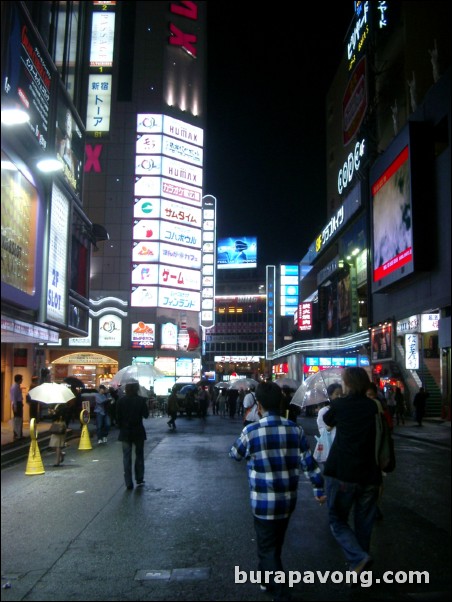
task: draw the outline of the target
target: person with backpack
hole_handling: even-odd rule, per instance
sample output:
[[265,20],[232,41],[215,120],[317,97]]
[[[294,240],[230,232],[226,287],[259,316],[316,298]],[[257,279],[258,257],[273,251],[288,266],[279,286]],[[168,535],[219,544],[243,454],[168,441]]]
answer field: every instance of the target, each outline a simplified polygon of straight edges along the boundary
[[254,391],[255,391],[255,387],[251,387],[248,392],[245,396],[243,400],[244,418],[243,422],[245,426],[254,422],[257,422],[261,417],[259,413],[258,405]]

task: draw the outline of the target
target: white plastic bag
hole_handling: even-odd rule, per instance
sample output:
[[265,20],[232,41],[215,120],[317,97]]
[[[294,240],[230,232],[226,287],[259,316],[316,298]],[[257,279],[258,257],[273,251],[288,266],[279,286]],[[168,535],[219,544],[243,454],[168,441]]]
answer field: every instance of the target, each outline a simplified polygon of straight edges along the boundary
[[324,428],[320,436],[315,436],[317,443],[313,455],[314,459],[318,462],[324,462],[326,461],[331,448],[332,443],[332,439],[331,432]]

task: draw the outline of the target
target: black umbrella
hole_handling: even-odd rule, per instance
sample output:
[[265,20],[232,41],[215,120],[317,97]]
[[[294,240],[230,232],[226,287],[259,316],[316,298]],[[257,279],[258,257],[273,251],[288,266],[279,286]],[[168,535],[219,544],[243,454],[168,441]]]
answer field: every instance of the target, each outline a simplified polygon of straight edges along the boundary
[[85,388],[85,384],[79,379],[75,377],[71,376],[64,378],[64,382],[70,385],[71,388],[81,388],[81,389]]

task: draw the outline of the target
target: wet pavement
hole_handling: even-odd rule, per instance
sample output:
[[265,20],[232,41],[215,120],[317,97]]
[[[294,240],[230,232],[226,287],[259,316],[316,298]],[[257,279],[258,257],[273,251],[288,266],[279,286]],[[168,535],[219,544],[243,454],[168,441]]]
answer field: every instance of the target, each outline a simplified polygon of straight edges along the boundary
[[[131,492],[125,489],[122,474],[122,453],[116,430],[112,428],[108,444],[98,446],[93,436],[91,450],[80,451],[77,435],[69,441],[64,466],[53,469],[54,452],[39,443],[45,475],[25,476],[26,456],[2,467],[2,587],[2,600],[220,600],[268,600],[272,599],[250,580],[256,568],[256,552],[245,465],[228,459],[227,452],[241,428],[241,421],[209,416],[207,420],[178,418],[176,433],[168,430],[166,417],[145,420],[148,437],[145,448],[146,485]],[[313,573],[315,581],[296,584],[292,589],[294,600],[397,601],[441,600],[450,598],[450,423],[428,421],[422,428],[411,421],[395,429],[397,470],[386,477],[382,505],[384,518],[376,523],[372,545],[374,583],[353,588],[337,581],[346,570],[344,559],[329,531],[326,509],[314,501],[309,482],[301,476],[298,503],[290,522],[283,553],[284,568],[299,574]],[[429,571],[429,584],[375,583],[388,570],[399,572],[399,579],[410,570]],[[315,419],[300,420],[312,443],[315,431]],[[247,583],[239,583],[235,578],[238,570],[247,573]]]

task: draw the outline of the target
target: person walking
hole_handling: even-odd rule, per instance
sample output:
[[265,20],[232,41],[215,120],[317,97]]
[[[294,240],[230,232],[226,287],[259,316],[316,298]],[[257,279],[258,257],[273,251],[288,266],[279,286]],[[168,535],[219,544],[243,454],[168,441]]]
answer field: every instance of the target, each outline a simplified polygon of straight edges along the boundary
[[171,419],[167,423],[169,428],[175,431],[176,429],[176,422],[178,407],[178,400],[177,395],[175,391],[171,391],[171,392],[168,398],[167,405],[167,412]]
[[20,374],[16,374],[14,377],[14,383],[10,389],[10,399],[12,407],[13,417],[13,430],[14,432],[13,439],[18,440],[23,438],[23,396],[21,386],[24,377]]
[[394,398],[396,403],[396,424],[399,425],[400,421],[405,426],[405,402],[403,394],[400,387],[396,387]]
[[29,414],[30,420],[34,418],[37,425],[40,418],[40,402],[33,400],[30,396],[30,391],[39,385],[39,378],[36,376],[32,376],[30,387],[28,392],[26,396],[26,402],[29,407]]
[[117,420],[119,428],[119,433],[118,440],[122,442],[124,477],[125,485],[128,490],[133,490],[134,486],[132,475],[132,452],[133,444],[135,447],[135,457],[134,470],[137,487],[144,486],[144,474],[145,470],[144,461],[144,442],[146,439],[146,432],[143,423],[143,419],[149,417],[149,410],[146,398],[139,396],[139,382],[127,383],[125,389],[125,395],[118,400],[118,405]]
[[[64,462],[65,456],[64,447],[65,447],[67,428],[67,418],[71,411],[70,407],[66,404],[61,404],[56,407],[50,430],[51,434],[49,442],[49,447],[55,450],[56,455],[54,467],[59,467]],[[56,427],[55,432],[51,431]]]
[[314,451],[314,456],[317,462],[325,462],[327,458],[335,437],[336,431],[335,427],[330,427],[326,425],[323,419],[324,414],[330,409],[330,404],[331,400],[339,398],[344,394],[340,383],[332,383],[327,389],[328,400],[323,407],[320,408],[317,415],[317,425],[319,432],[319,436],[316,447]]
[[96,418],[96,429],[98,440],[98,444],[106,444],[108,440],[108,436],[110,427],[110,420],[108,411],[109,399],[106,386],[100,384],[99,391],[95,396],[95,404],[94,411]]
[[287,419],[280,416],[281,388],[271,381],[257,385],[256,397],[263,418],[244,427],[240,435],[229,451],[229,456],[238,461],[246,459],[247,463],[251,505],[256,535],[258,562],[258,569],[261,573],[261,588],[271,592],[277,601],[290,600],[290,596],[284,584],[275,581],[273,577],[276,571],[283,571],[281,556],[286,531],[297,501],[299,475],[301,467],[306,477],[311,481],[315,497],[320,504],[324,503],[323,480],[320,469],[312,456],[309,445],[302,428]]
[[418,426],[422,426],[422,422],[425,415],[426,405],[427,398],[429,397],[429,392],[425,391],[424,387],[420,387],[413,400],[413,405],[415,409],[415,413],[416,419]]
[[255,387],[251,386],[243,400],[244,418],[244,424],[245,426],[254,422],[259,421],[260,417],[258,405],[255,394]]
[[218,398],[218,414],[223,418],[225,417],[226,413],[227,396],[226,389],[221,388],[220,391]]
[[[370,551],[371,535],[377,511],[377,504],[382,477],[380,468],[377,464],[375,451],[376,443],[376,416],[379,410],[377,404],[366,395],[370,382],[366,372],[363,368],[354,367],[344,369],[342,377],[345,396],[332,401],[330,408],[323,417],[325,425],[336,428],[336,436],[325,464],[324,471],[330,527],[333,535],[342,549],[351,570],[358,575],[373,563]],[[349,523],[349,517],[353,509],[353,527]]]

